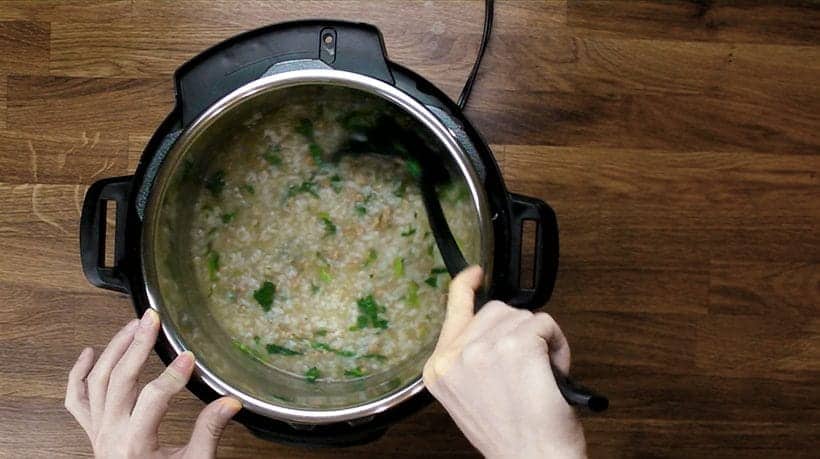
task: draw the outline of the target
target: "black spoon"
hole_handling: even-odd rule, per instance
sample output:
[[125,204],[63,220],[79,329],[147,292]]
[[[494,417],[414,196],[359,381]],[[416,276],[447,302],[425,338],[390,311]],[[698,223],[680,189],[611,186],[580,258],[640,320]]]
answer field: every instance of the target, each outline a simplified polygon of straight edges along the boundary
[[[425,142],[417,133],[398,125],[394,119],[384,116],[371,125],[363,125],[350,132],[348,141],[337,154],[384,152],[400,154],[408,161],[416,161],[419,167],[415,177],[420,189],[430,228],[448,272],[453,278],[468,266],[447,222],[435,186],[449,180],[447,170],[440,157]],[[556,383],[562,395],[569,405],[587,408],[595,413],[606,410],[609,403],[607,398],[575,382],[551,364]],[[477,308],[487,302],[480,291],[476,296]]]

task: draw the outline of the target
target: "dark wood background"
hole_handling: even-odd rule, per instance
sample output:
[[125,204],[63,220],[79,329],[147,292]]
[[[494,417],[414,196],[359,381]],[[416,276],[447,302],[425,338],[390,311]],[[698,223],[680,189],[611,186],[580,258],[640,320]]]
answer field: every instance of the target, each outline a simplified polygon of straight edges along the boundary
[[[610,412],[583,418],[591,455],[597,457],[816,457],[820,431],[820,268],[820,4],[809,1],[656,2],[498,1],[494,34],[467,113],[493,146],[511,190],[544,198],[555,207],[561,223],[561,270],[550,310],[565,330],[573,347],[575,375],[612,397]],[[483,5],[477,1],[373,2],[156,2],[14,1],[0,3],[0,457],[58,457],[90,454],[88,442],[62,406],[65,375],[83,345],[99,348],[134,314],[126,297],[89,287],[80,271],[77,239],[79,210],[86,186],[99,178],[132,173],[146,140],[172,106],[172,71],[198,51],[240,32],[274,22],[310,17],[331,17],[371,22],[382,29],[391,59],[418,71],[455,98],[469,70],[480,38]],[[471,456],[475,453],[440,407],[435,405],[396,426],[377,443],[345,450],[302,450],[259,441],[235,423],[227,430],[219,455],[227,457]],[[201,403],[186,392],[175,401],[162,430],[167,443],[183,443]],[[152,357],[145,378],[160,372],[159,359]]]

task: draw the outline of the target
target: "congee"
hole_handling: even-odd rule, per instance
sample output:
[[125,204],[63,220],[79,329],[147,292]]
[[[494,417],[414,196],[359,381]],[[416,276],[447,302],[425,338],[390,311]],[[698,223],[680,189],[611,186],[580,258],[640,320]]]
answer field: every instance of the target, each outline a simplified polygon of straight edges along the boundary
[[[375,151],[370,154],[338,155],[352,124],[366,119],[369,105],[326,96],[312,103],[294,104],[254,115],[241,129],[234,129],[201,174],[202,191],[193,198],[194,213],[187,227],[196,282],[213,317],[248,358],[310,382],[367,378],[415,355],[437,338],[444,315],[449,278],[431,234],[417,182],[419,164],[395,152]],[[458,182],[438,187],[441,201],[456,240],[469,259],[476,253],[475,214],[466,187]]]

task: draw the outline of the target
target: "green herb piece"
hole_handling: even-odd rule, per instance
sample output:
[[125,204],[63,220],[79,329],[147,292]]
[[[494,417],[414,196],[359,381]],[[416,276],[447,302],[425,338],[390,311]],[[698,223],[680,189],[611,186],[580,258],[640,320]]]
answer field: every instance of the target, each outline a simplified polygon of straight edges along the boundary
[[331,186],[333,190],[337,194],[341,192],[342,188],[342,178],[337,174],[331,176],[330,179]]
[[415,307],[419,306],[419,299],[418,295],[419,285],[414,281],[409,281],[408,288],[406,297],[406,301],[407,305],[411,307]]
[[313,333],[317,336],[326,336],[328,332],[328,330],[323,328],[319,328]]
[[306,371],[305,374],[305,379],[310,383],[314,383],[320,378],[321,374],[317,367],[312,367]]
[[418,161],[409,158],[406,162],[406,167],[409,174],[415,179],[419,179],[421,176],[421,167]]
[[296,132],[300,134],[309,140],[313,141],[314,137],[314,129],[312,121],[308,119],[301,119],[298,124],[296,128]]
[[404,258],[402,257],[398,257],[394,259],[393,266],[393,270],[395,277],[401,277],[403,276],[405,271],[405,267]]
[[427,250],[427,254],[432,257],[434,252],[434,244],[435,243],[431,242],[428,247]]
[[363,355],[359,358],[376,360],[380,362],[383,362],[387,361],[387,357],[383,355],[375,353],[370,353]]
[[335,349],[333,352],[338,355],[344,357],[355,357],[356,353],[352,351],[339,349]]
[[355,206],[355,209],[358,214],[363,216],[367,214],[367,209],[363,204],[359,203],[358,202]]
[[332,281],[332,277],[328,268],[326,267],[321,267],[319,271],[319,277],[322,282],[329,283]]
[[230,213],[226,213],[221,215],[221,219],[223,223],[227,224],[234,220],[236,216],[236,212],[232,212]]
[[263,155],[264,160],[268,162],[271,166],[280,166],[283,160],[281,154],[280,155],[281,149],[280,145],[275,145],[267,150]]
[[320,288],[319,286],[311,282],[310,289],[312,294],[315,294],[319,292]]
[[275,296],[276,290],[276,286],[272,283],[266,280],[260,287],[259,289],[254,291],[253,295],[254,299],[258,302],[264,311],[267,312],[271,310],[272,304]]
[[356,325],[350,328],[353,330],[360,330],[369,327],[383,329],[385,329],[389,326],[387,320],[379,317],[379,313],[385,312],[385,307],[377,304],[372,295],[368,295],[367,297],[360,298],[357,302],[357,306],[359,310],[359,314]]
[[282,355],[287,356],[302,355],[302,353],[292,349],[282,346],[275,344],[267,344],[266,347],[267,352],[270,354]]
[[424,280],[426,284],[434,288],[438,287],[438,277],[436,276],[431,276]]
[[318,144],[314,143],[309,143],[309,150],[314,163],[318,166],[322,166],[324,162],[323,157],[323,149]]
[[251,195],[255,194],[255,188],[250,184],[244,184],[243,186],[242,184],[241,190]]
[[211,192],[212,196],[219,196],[223,190],[225,186],[225,172],[222,170],[216,172],[206,179],[205,184],[206,189]]
[[324,351],[333,352],[333,348],[328,344],[323,342],[312,341],[310,344],[313,349],[324,350]]
[[326,212],[319,213],[319,217],[324,224],[325,228],[326,235],[333,235],[337,233],[337,227],[330,218],[329,214]]
[[378,253],[375,248],[371,248],[368,253],[368,255],[363,266],[366,267],[368,266],[378,259]]
[[405,196],[406,191],[407,183],[403,181],[402,180],[399,184],[393,191],[394,196],[401,198]]
[[364,372],[361,368],[357,367],[353,368],[344,370],[344,375],[350,377],[360,377],[364,376]]
[[219,260],[220,260],[220,256],[218,252],[210,250],[207,256],[207,265],[210,281],[217,281],[217,273],[219,269],[220,265]]
[[443,267],[433,267],[430,272],[434,275],[443,274],[448,272],[447,268]]
[[304,181],[298,185],[293,185],[289,187],[287,193],[286,198],[290,198],[299,194],[306,193],[311,195],[316,198],[320,198],[316,190],[316,183],[311,181]]
[[409,227],[408,229],[402,232],[401,231],[401,236],[404,237],[408,237],[416,233],[416,228],[414,227]]
[[235,339],[231,342],[239,351],[245,354],[255,360],[264,361],[264,357],[260,352],[241,342]]

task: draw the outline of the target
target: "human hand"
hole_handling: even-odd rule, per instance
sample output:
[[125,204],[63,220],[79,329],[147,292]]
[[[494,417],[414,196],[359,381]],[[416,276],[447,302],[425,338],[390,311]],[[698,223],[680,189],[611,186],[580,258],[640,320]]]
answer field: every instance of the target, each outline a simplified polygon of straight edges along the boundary
[[573,458],[586,456],[583,430],[573,410],[562,397],[551,370],[550,360],[566,375],[570,370],[570,352],[568,343],[556,322],[547,313],[536,313],[511,307],[500,301],[490,301],[474,315],[475,290],[481,285],[482,269],[474,265],[460,273],[450,284],[446,316],[436,348],[424,367],[423,377],[426,387],[444,407],[467,438],[486,457],[542,458],[547,457]]
[[138,376],[156,341],[159,327],[159,316],[150,308],[140,321],[134,319],[116,334],[94,364],[94,351],[90,348],[84,349],[69,374],[64,405],[85,431],[91,441],[95,458],[192,458],[215,457],[218,442],[225,425],[242,407],[236,399],[223,397],[207,405],[199,415],[188,444],[178,448],[162,448],[158,442],[158,426],[168,407],[170,399],[186,385],[194,368],[194,355],[189,352],[182,353],[156,378],[139,391],[137,385]]

